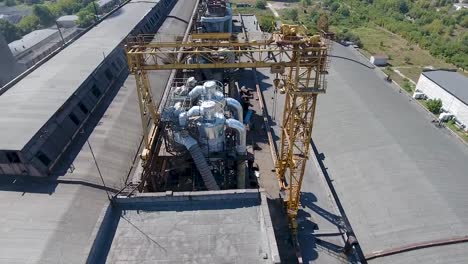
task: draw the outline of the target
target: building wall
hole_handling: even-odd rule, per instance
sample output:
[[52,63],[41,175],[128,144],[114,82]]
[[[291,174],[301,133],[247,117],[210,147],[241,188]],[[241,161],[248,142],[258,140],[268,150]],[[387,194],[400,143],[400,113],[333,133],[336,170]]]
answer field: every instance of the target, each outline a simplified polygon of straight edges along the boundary
[[373,56],[371,56],[370,61],[373,64],[377,66],[383,66],[387,65],[387,59],[375,57]]
[[458,121],[466,126],[465,129],[468,129],[468,105],[464,103],[432,81],[425,76],[421,74],[417,84],[416,89],[424,93],[428,98],[433,99],[441,99],[443,105],[443,109],[451,113],[456,117]]
[[[126,57],[123,45],[121,43],[113,52],[109,54],[101,65],[82,84],[74,95],[68,99],[65,103],[28,143],[20,152],[15,152],[18,158],[9,152],[0,151],[0,174],[40,176],[47,176],[75,138],[89,119],[94,114],[96,109],[101,105],[104,98],[113,94],[116,90],[120,88],[128,75],[128,66],[126,62]],[[131,34],[151,33],[155,33],[163,22],[169,10],[173,7],[176,2],[175,0],[162,0],[159,4],[148,13],[135,27]]]
[[71,28],[75,26],[76,26],[76,21],[71,19],[69,20],[63,20],[57,21],[57,24],[61,27],[67,28]]

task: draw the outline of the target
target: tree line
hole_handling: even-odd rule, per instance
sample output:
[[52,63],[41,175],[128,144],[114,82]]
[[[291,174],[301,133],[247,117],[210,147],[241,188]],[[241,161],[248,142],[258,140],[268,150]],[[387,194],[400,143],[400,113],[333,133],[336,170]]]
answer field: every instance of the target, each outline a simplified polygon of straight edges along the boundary
[[[352,41],[359,46],[363,45],[360,40],[350,29],[377,25],[403,37],[411,43],[416,44],[422,48],[429,51],[432,56],[440,58],[463,69],[468,69],[468,9],[463,8],[457,11],[453,5],[459,0],[325,0],[319,1],[301,0],[303,8],[286,10],[283,15],[287,21],[305,24],[313,34],[318,31],[319,18],[325,19],[331,25],[340,30],[336,34],[338,40]],[[258,0],[259,7],[265,8],[264,1]],[[266,22],[271,23],[272,17]],[[466,4],[468,0],[463,0]]]
[[459,1],[449,0],[420,0],[416,1],[402,0],[323,0],[323,7],[330,12],[331,20],[331,24],[352,28],[369,25],[367,23],[373,23],[401,36],[410,42],[418,45],[422,48],[428,50],[433,56],[441,58],[463,69],[468,69],[468,9],[455,10],[453,4]]
[[[21,4],[32,5],[32,10],[31,14],[24,17],[20,20],[18,24],[13,24],[5,20],[0,20],[0,32],[5,38],[8,43],[21,38],[24,35],[37,29],[46,28],[54,24],[56,19],[61,16],[74,14],[78,15],[78,19],[77,24],[81,27],[86,27],[90,25],[95,21],[99,6],[90,0],[58,0],[55,2],[47,2],[45,3],[41,0],[16,0],[15,4]],[[4,0],[8,2],[13,0]]]

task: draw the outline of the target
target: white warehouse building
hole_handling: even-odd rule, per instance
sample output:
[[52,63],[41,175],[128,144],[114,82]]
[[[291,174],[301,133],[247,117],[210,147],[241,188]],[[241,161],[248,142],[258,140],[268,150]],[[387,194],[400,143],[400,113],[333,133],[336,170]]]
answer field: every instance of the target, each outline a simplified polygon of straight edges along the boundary
[[441,99],[443,111],[450,113],[455,117],[458,124],[464,126],[464,130],[468,132],[468,78],[458,72],[449,70],[431,70],[422,72],[416,86],[416,92],[422,92],[429,99]]

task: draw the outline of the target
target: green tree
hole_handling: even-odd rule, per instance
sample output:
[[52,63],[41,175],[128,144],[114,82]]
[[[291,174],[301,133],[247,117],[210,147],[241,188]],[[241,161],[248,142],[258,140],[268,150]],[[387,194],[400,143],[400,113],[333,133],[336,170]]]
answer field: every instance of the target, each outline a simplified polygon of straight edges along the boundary
[[302,0],[302,3],[304,7],[310,6],[312,4],[312,0]]
[[442,107],[442,103],[441,99],[428,99],[426,103],[428,110],[435,114],[439,114],[441,111]]
[[286,9],[285,12],[285,18],[289,20],[296,21],[298,20],[298,10],[295,8],[291,9]]
[[320,14],[317,24],[317,28],[320,30],[325,31],[323,32],[328,32],[329,28],[329,22],[328,15],[324,13]]
[[85,28],[91,25],[95,20],[95,13],[88,10],[84,9],[77,13],[78,17],[77,23],[79,27]]
[[262,31],[267,32],[273,32],[275,29],[276,21],[275,23],[275,18],[271,15],[264,15],[259,17],[259,24]]
[[26,34],[32,31],[37,29],[40,23],[40,21],[38,17],[34,15],[29,15],[27,16],[22,18],[19,23],[18,26],[24,34]]
[[257,0],[255,6],[257,8],[262,9],[266,9],[266,0]]
[[350,12],[348,8],[343,6],[344,7],[339,8],[339,10],[337,12],[341,14],[341,15],[345,17],[349,17],[350,16]]
[[28,5],[41,4],[44,2],[41,0],[24,0],[24,3]]
[[330,6],[330,10],[333,12],[337,11],[340,7],[340,4],[337,2],[333,2]]
[[462,27],[467,28],[468,28],[468,15],[466,16],[465,16],[460,24]]
[[15,6],[16,5],[16,1],[14,0],[5,0],[5,5],[8,6]]
[[77,12],[84,7],[83,2],[79,2],[74,0],[58,0],[55,5],[58,9],[60,13],[61,14],[65,14],[69,15]]
[[0,20],[0,34],[4,36],[5,40],[9,43],[13,41],[21,38],[20,30],[13,24],[5,20],[1,19]]
[[32,11],[33,14],[39,19],[39,23],[44,26],[48,26],[54,23],[55,19],[53,15],[47,6],[43,5],[34,5]]

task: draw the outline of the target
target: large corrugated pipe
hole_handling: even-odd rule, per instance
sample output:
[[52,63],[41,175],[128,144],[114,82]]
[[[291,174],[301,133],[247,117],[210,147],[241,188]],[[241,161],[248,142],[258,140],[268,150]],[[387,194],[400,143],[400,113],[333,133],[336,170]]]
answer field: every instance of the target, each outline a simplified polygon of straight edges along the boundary
[[231,118],[226,120],[226,126],[233,129],[237,131],[238,135],[237,138],[238,140],[236,149],[238,153],[244,155],[246,152],[246,130],[244,124],[239,121],[235,119]]
[[233,98],[227,97],[226,100],[227,106],[232,109],[229,110],[234,111],[235,111],[237,115],[237,120],[239,120],[242,124],[243,122],[243,109],[241,104],[237,100]]
[[180,133],[174,133],[174,140],[178,143],[184,145],[189,151],[196,166],[204,182],[207,189],[210,190],[219,190],[219,186],[218,186],[209,166],[196,140],[192,137],[188,135],[183,137]]

